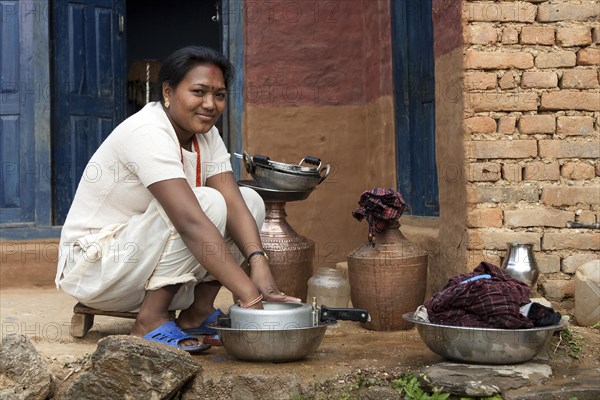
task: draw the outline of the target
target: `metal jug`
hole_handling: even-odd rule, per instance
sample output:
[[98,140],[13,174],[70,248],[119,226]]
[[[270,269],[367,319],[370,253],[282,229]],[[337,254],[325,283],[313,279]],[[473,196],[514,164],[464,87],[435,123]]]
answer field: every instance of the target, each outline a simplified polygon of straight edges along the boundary
[[533,252],[533,243],[507,243],[507,254],[501,267],[514,278],[523,282],[530,286],[531,288],[535,288],[539,275],[539,271]]

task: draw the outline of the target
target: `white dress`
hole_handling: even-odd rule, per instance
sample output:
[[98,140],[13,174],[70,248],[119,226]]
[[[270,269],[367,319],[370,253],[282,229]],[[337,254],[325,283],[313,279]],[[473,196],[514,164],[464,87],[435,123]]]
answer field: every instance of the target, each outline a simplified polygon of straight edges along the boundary
[[[201,157],[201,187],[195,188],[197,153],[181,150],[176,134],[160,103],[151,103],[116,127],[88,162],[61,232],[60,253],[56,278],[56,285],[87,306],[108,311],[138,311],[146,291],[174,284],[182,284],[169,309],[186,309],[193,301],[193,288],[197,282],[214,280],[198,262],[185,245],[162,208],[146,187],[152,184],[166,179],[185,178],[189,182],[203,210],[219,230],[240,262],[243,258],[226,231],[226,208],[224,199],[218,191],[204,186],[207,178],[231,170],[230,157],[216,128],[197,136]],[[263,201],[257,193],[247,188],[239,188],[259,228],[263,224],[265,214]]]

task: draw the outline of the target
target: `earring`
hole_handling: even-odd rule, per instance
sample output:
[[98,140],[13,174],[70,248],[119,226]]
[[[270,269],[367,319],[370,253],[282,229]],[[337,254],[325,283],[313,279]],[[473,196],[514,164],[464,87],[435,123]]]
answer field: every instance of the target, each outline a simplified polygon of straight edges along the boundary
[[170,106],[170,103],[168,98],[166,98],[164,104],[166,109],[167,107],[167,110]]

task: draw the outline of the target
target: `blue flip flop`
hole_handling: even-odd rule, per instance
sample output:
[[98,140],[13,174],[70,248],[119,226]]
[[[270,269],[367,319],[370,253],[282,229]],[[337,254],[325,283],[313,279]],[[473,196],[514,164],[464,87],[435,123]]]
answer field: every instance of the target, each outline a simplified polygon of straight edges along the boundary
[[174,321],[170,321],[165,323],[143,336],[144,339],[159,343],[166,344],[170,346],[190,353],[194,353],[204,351],[210,348],[211,346],[207,344],[200,344],[193,346],[180,346],[179,342],[189,339],[197,341],[197,338],[194,337],[187,334],[178,327]]
[[215,329],[208,326],[208,324],[216,324],[219,316],[224,314],[220,309],[216,309],[213,313],[210,314],[202,324],[197,327],[193,328],[185,329],[183,331],[188,334],[195,335],[209,335],[214,336],[219,334]]

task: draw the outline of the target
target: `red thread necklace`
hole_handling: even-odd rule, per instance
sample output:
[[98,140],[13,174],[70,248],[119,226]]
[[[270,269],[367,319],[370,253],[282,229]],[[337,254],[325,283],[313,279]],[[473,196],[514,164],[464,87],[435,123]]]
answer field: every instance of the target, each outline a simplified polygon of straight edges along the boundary
[[[192,138],[193,144],[194,149],[197,155],[196,172],[196,187],[198,187],[202,186],[201,179],[201,163],[200,150],[197,138],[195,134],[194,134]],[[183,148],[180,144],[180,148],[181,160],[184,171],[185,171],[185,167],[183,157]]]

